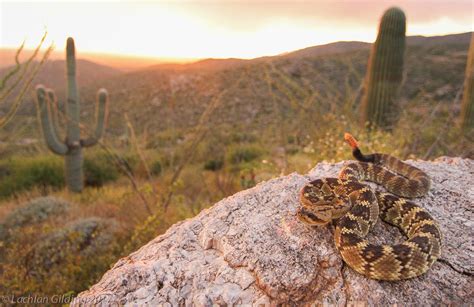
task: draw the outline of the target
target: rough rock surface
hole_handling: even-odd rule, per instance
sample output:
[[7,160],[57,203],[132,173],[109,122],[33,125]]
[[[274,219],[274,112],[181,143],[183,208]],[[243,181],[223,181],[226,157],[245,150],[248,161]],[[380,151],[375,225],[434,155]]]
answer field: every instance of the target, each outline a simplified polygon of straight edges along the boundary
[[[292,174],[266,182],[222,200],[194,218],[175,224],[165,234],[158,237],[127,257],[120,260],[103,277],[99,283],[79,295],[75,303],[143,305],[193,305],[200,306],[254,304],[274,305],[278,303],[326,303],[341,305],[352,302],[373,305],[402,304],[423,305],[439,303],[456,304],[473,302],[474,248],[472,242],[474,235],[474,160],[442,157],[432,162],[418,161],[407,161],[427,172],[432,177],[432,187],[428,195],[416,201],[424,207],[438,220],[444,236],[442,256],[425,275],[411,280],[396,282],[384,282],[368,279],[358,274],[344,264],[333,243],[333,226],[312,228],[299,222],[295,216],[298,206],[298,191],[310,180],[323,177],[336,176],[343,164],[320,163],[307,175]],[[379,222],[368,238],[374,242],[396,242],[404,239],[397,229]]]

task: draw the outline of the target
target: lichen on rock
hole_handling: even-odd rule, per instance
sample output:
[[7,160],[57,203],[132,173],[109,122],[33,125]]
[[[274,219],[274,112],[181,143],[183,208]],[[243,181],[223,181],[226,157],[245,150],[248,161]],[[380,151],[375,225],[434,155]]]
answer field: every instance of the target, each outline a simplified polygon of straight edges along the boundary
[[[105,304],[185,306],[235,305],[239,304],[266,305],[282,303],[330,303],[340,305],[352,302],[363,302],[371,305],[400,304],[432,304],[439,303],[452,304],[472,302],[474,298],[473,289],[473,264],[474,252],[471,241],[474,236],[473,219],[474,191],[471,186],[474,181],[474,160],[443,157],[431,162],[421,161],[407,161],[427,172],[432,177],[432,187],[428,195],[415,201],[430,212],[439,223],[444,235],[442,256],[427,273],[418,278],[397,282],[384,282],[368,279],[345,265],[334,245],[332,226],[312,228],[298,221],[295,215],[299,205],[297,192],[310,180],[337,175],[344,162],[334,164],[320,163],[306,175],[293,174],[268,181],[224,199],[195,217],[176,224],[165,233],[130,255],[121,259],[103,277],[100,282],[78,296],[73,304]],[[404,240],[397,228],[379,222],[369,236],[370,241],[388,243]],[[382,188],[371,184],[376,189]]]

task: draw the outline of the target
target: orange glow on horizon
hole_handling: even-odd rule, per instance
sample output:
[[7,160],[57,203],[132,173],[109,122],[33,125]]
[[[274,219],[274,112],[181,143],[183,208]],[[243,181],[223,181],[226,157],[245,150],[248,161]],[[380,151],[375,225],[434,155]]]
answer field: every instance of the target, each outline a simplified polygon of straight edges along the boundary
[[[208,58],[253,58],[284,53],[311,46],[344,40],[353,40],[371,42],[375,39],[378,23],[378,19],[383,11],[382,6],[372,13],[370,21],[343,18],[345,13],[312,18],[311,14],[301,15],[306,12],[292,12],[286,16],[283,9],[278,14],[266,16],[267,12],[262,8],[261,21],[258,13],[247,16],[252,9],[252,4],[244,5],[234,13],[234,21],[225,22],[219,14],[233,16],[229,9],[221,13],[217,9],[211,14],[194,2],[195,6],[185,5],[181,2],[113,2],[109,1],[93,2],[32,2],[24,3],[12,1],[0,3],[1,12],[0,47],[17,48],[26,37],[26,47],[33,48],[40,38],[45,27],[49,30],[48,40],[56,42],[56,50],[62,50],[68,36],[74,37],[79,51],[86,53],[102,53],[173,60]],[[407,35],[439,35],[472,31],[472,23],[448,14],[421,21],[409,19],[414,14],[407,8]],[[268,4],[268,10],[272,10],[273,6]]]

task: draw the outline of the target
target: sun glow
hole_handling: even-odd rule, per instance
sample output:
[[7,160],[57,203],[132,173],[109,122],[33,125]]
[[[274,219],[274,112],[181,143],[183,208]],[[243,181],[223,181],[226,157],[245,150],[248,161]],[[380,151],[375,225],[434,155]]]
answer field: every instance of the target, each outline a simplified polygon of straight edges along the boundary
[[449,17],[443,16],[437,20],[427,24],[414,24],[412,25],[408,24],[407,29],[407,35],[429,35],[432,33],[436,33],[439,35],[472,31],[474,30],[474,23],[469,27],[467,27],[461,23],[456,21]]
[[[352,20],[345,20],[339,16],[311,17],[308,13],[300,19],[297,14],[285,16],[284,12],[272,17],[267,16],[261,20],[252,20],[244,26],[247,18],[259,19],[258,13],[247,16],[248,12],[253,10],[252,4],[244,5],[240,4],[240,10],[230,14],[231,20],[225,24],[224,18],[215,10],[214,15],[206,13],[206,3],[199,3],[193,7],[176,2],[112,2],[108,1],[90,2],[18,2],[12,1],[0,3],[1,12],[0,47],[17,47],[26,38],[28,47],[33,47],[45,28],[49,31],[48,38],[56,43],[58,49],[62,49],[68,36],[74,37],[78,47],[83,52],[105,53],[173,59],[182,58],[224,58],[228,57],[251,58],[268,55],[274,55],[310,46],[342,40],[356,40],[370,42],[375,39],[378,18],[382,12],[374,12],[371,22],[359,22]],[[471,31],[472,25],[442,16],[439,18],[421,22],[408,22],[408,34],[417,34],[432,35]],[[273,5],[267,4],[269,10],[273,10]],[[410,21],[410,10],[406,14]]]

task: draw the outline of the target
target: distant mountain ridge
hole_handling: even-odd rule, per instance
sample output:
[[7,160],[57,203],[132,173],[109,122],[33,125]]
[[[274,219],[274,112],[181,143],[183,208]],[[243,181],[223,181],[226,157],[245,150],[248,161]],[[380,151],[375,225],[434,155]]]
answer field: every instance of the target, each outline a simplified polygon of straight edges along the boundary
[[[120,136],[126,132],[123,115],[127,113],[139,133],[146,131],[156,131],[152,138],[166,138],[170,128],[181,132],[196,126],[208,103],[217,97],[222,104],[209,121],[217,130],[228,126],[244,131],[258,131],[263,134],[263,127],[267,127],[278,118],[299,118],[299,113],[308,111],[321,113],[332,112],[338,108],[356,108],[359,90],[365,76],[371,43],[358,42],[340,42],[303,49],[281,55],[251,59],[208,59],[186,64],[161,64],[126,73],[88,61],[78,60],[78,80],[85,121],[92,121],[97,89],[104,86],[109,91],[111,99],[110,119],[108,129],[111,136]],[[405,65],[407,79],[401,91],[401,101],[416,101],[422,104],[425,98],[435,101],[448,102],[453,101],[462,86],[471,32],[453,35],[433,37],[409,37]],[[41,83],[56,90],[60,101],[64,101],[65,87],[65,61],[50,61],[33,85]],[[11,131],[37,126],[25,126],[24,122],[36,120],[33,90],[17,114],[21,119],[10,124]],[[294,124],[296,130],[305,130],[299,120]],[[31,130],[29,135],[37,137],[38,130]]]
[[[94,86],[98,88],[101,87],[101,83],[105,80],[109,79],[122,74],[122,72],[114,68],[99,64],[86,60],[78,59],[76,63],[77,67],[77,80],[80,87],[87,87]],[[65,94],[67,86],[66,73],[66,66],[64,60],[51,60],[46,62],[32,83],[33,87],[38,84],[42,84],[49,88],[52,88],[60,98],[63,98]],[[0,78],[8,72],[13,67],[8,67],[6,68],[0,69]],[[37,62],[33,62],[31,66],[32,67]]]
[[[146,69],[159,69],[194,70],[199,69],[210,70],[214,70],[232,68],[245,64],[258,62],[270,59],[283,58],[296,58],[311,57],[321,55],[335,54],[359,50],[365,50],[370,49],[372,43],[356,41],[340,41],[321,45],[313,46],[298,50],[274,56],[267,56],[250,59],[229,58],[225,59],[215,58],[210,58],[201,60],[194,62],[182,64],[178,64],[167,63],[154,65]],[[407,45],[412,46],[433,46],[445,44],[469,44],[472,32],[453,34],[438,36],[407,36]]]
[[453,34],[438,36],[407,36],[407,45],[420,45],[431,46],[443,44],[469,44],[471,38],[472,32],[467,32],[463,33]]
[[[369,49],[372,43],[356,41],[340,41],[321,45],[313,46],[278,55],[261,57],[252,59],[228,58],[211,58],[192,61],[188,59],[184,63],[172,62],[164,63],[158,59],[143,57],[145,58],[117,55],[93,54],[86,53],[83,57],[86,61],[112,69],[125,72],[155,69],[192,70],[204,69],[205,70],[216,70],[236,67],[248,63],[253,63],[269,59],[280,58],[302,57],[332,54],[347,52],[358,50]],[[407,36],[407,45],[418,45],[433,46],[443,44],[469,44],[471,32],[452,34],[440,36]],[[14,57],[15,53],[15,49],[0,49],[0,74],[3,68],[13,64]],[[52,59],[57,60],[59,55],[55,54]],[[27,54],[31,51],[26,51]]]
[[[369,49],[372,43],[369,43],[357,41],[341,41],[322,45],[314,46],[298,50],[282,55],[285,57],[297,57],[314,56],[328,54],[332,54],[357,50],[362,49]],[[415,46],[418,45],[433,46],[443,44],[469,44],[472,32],[465,32],[467,33],[454,34],[439,36],[432,36],[428,37],[424,36],[407,36],[407,45]]]
[[[141,69],[159,63],[167,63],[172,62],[172,60],[166,59],[161,59],[150,57],[145,57],[99,53],[79,52],[78,56],[82,59],[102,65],[107,66],[126,72]],[[14,60],[17,50],[13,48],[0,48],[0,69],[14,65]],[[56,47],[50,56],[50,60],[64,60],[64,50],[61,50]],[[21,62],[25,61],[32,54],[32,50],[27,49],[22,51],[20,58]],[[180,61],[173,60],[173,61],[186,63],[194,61],[197,59],[184,59]]]
[[338,53],[345,52],[362,49],[368,49],[373,44],[369,43],[356,41],[339,41],[341,42],[336,42],[323,45],[309,47],[291,52],[282,55],[280,56],[287,57],[302,57],[313,56]]

